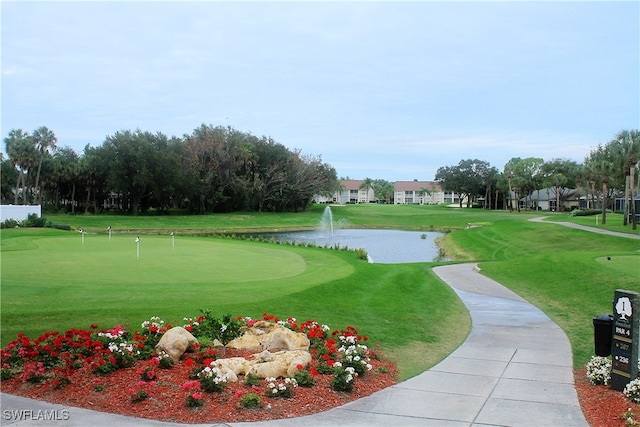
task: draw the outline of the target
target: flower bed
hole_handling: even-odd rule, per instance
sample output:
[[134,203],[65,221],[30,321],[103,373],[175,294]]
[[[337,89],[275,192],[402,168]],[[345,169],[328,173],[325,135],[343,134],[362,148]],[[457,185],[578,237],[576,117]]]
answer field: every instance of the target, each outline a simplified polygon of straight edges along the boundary
[[263,318],[307,335],[311,343],[312,362],[305,368],[300,364],[294,378],[260,379],[240,376],[238,383],[227,382],[222,373],[216,370],[216,360],[223,357],[249,357],[253,352],[213,347],[214,339],[225,344],[241,333],[241,328],[255,321],[248,318],[212,318],[209,311],[195,319],[187,318],[185,326],[204,344],[174,363],[153,353],[160,336],[171,327],[156,316],[143,323],[141,330],[132,332],[119,325],[107,330],[101,330],[93,324],[89,330],[71,330],[64,333],[48,332],[32,341],[21,335],[2,350],[2,391],[46,401],[102,411],[166,421],[192,423],[253,421],[293,417],[320,412],[370,394],[394,384],[398,375],[394,365],[381,359],[379,349],[371,350],[364,343],[368,340],[352,327],[334,331],[313,321],[298,323],[293,317],[283,321],[265,314]]
[[612,390],[609,386],[611,379],[612,360],[607,357],[593,356],[584,368],[575,373],[575,383],[582,410],[591,427],[640,426],[640,379],[632,380],[625,388],[623,392]]

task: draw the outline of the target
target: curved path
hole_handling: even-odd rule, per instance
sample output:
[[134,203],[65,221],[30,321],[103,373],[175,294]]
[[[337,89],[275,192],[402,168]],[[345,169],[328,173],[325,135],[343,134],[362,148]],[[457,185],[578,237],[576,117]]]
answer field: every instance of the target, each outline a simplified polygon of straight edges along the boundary
[[632,234],[606,230],[594,227],[587,226],[573,223],[569,222],[565,222],[545,221],[546,217],[537,217],[529,219],[529,221],[534,222],[553,224],[561,225],[582,230],[596,233],[609,235],[619,237],[635,239],[640,239],[640,234]]
[[[224,424],[237,427],[250,426],[325,426],[329,425],[370,426],[394,425],[415,426],[588,426],[581,411],[573,382],[572,354],[569,342],[563,331],[542,312],[505,287],[479,273],[475,264],[459,264],[436,267],[433,271],[457,293],[472,316],[472,329],[466,341],[454,352],[433,368],[413,378],[343,406],[310,416],[253,423]],[[28,426],[177,426],[172,424],[63,406],[2,394],[0,402],[2,407],[1,425]],[[56,410],[69,416],[65,420],[51,421],[16,420],[18,413],[10,410]],[[223,424],[200,424],[201,427]]]

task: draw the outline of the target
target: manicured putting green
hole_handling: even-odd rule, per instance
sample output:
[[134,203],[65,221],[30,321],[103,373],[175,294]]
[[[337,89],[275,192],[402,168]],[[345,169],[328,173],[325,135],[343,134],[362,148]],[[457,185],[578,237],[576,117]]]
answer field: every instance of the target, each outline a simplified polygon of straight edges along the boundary
[[640,274],[640,259],[638,256],[628,255],[611,255],[613,256],[601,257],[596,258],[596,261],[604,266],[604,267],[627,274],[630,272],[635,272]]
[[[292,292],[352,274],[352,267],[327,251],[319,250],[301,252],[300,248],[210,238],[176,237],[174,242],[170,236],[141,236],[139,246],[132,235],[113,235],[110,241],[107,236],[86,234],[83,241],[79,232],[60,236],[28,236],[4,240],[15,249],[2,252],[2,277],[4,290],[27,287],[51,289],[58,286],[63,294],[76,287],[83,288],[88,287],[122,289],[151,291],[157,286],[186,290],[206,289],[246,299],[259,294],[263,297]],[[291,289],[291,280],[295,280],[296,286]]]

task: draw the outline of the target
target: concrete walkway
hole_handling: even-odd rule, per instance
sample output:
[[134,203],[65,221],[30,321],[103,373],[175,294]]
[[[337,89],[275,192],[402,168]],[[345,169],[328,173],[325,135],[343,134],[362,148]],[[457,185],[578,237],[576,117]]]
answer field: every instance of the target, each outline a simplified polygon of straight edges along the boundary
[[[565,333],[542,312],[500,284],[480,274],[474,263],[436,267],[433,271],[456,291],[472,316],[472,330],[466,341],[453,353],[433,368],[406,381],[340,407],[310,416],[264,422],[223,424],[236,427],[305,426],[382,426],[386,425],[411,426],[588,426],[581,411],[574,386],[571,348]],[[177,425],[68,407],[2,394],[0,402],[2,407],[1,425],[26,426],[173,426]],[[22,409],[56,411],[68,415],[65,420],[49,421],[18,420],[12,414],[25,414],[11,411]],[[197,426],[217,426],[212,423]]]
[[635,234],[625,233],[600,229],[596,227],[592,227],[569,222],[565,222],[545,221],[546,217],[536,217],[531,219],[528,221],[550,224],[555,224],[591,232],[601,234],[609,235],[619,237],[635,239],[640,239],[640,229],[638,232],[639,234]]

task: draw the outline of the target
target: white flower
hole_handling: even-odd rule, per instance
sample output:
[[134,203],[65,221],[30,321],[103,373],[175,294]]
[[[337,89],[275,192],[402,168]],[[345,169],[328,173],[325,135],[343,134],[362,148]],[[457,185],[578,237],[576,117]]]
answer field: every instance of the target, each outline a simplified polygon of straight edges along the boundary
[[629,382],[625,387],[623,391],[624,395],[631,401],[635,403],[640,403],[640,378],[638,378]]

